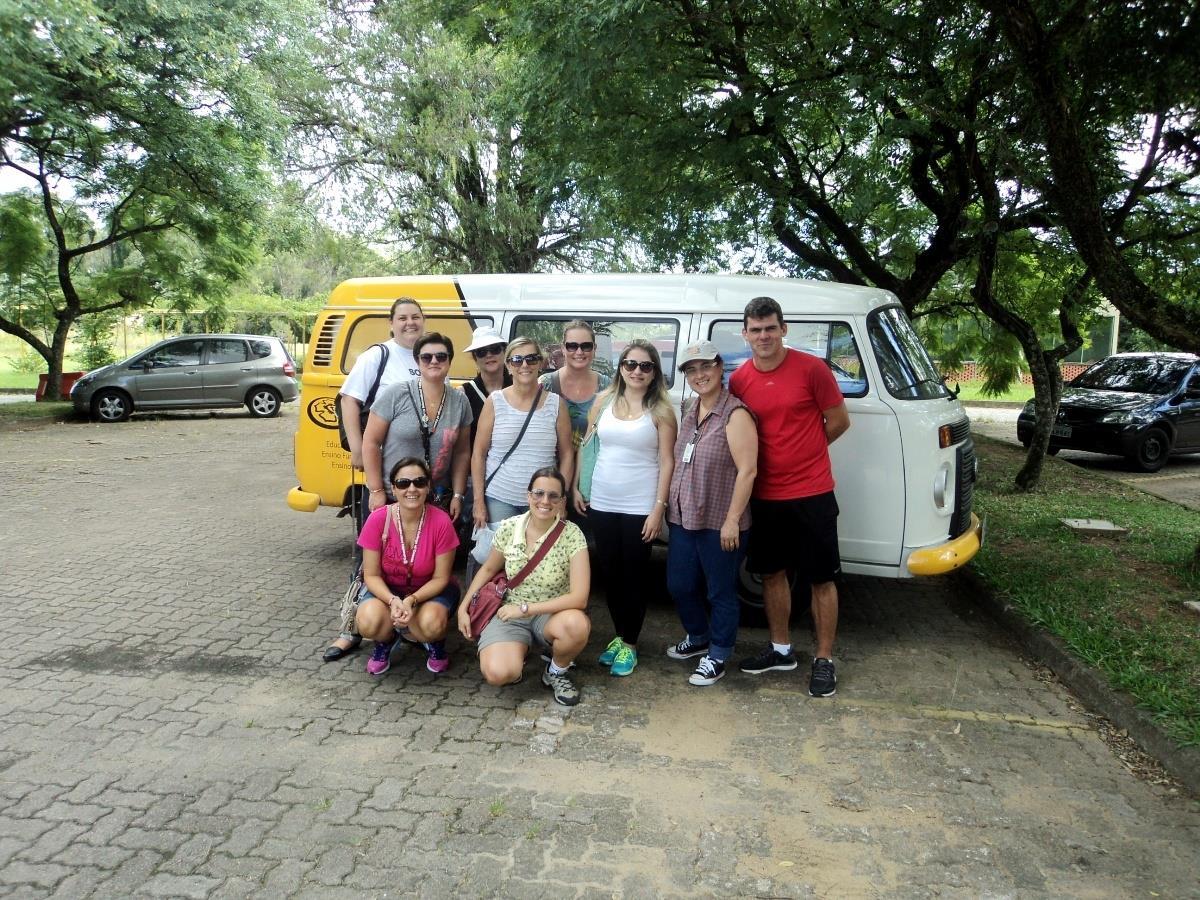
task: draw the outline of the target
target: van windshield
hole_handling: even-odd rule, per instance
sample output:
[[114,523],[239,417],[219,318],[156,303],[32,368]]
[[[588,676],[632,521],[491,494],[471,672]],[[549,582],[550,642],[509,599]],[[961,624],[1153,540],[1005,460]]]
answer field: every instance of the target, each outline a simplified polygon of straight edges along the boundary
[[887,390],[894,397],[901,400],[915,400],[945,398],[951,394],[904,311],[897,305],[874,311],[868,318],[868,334]]

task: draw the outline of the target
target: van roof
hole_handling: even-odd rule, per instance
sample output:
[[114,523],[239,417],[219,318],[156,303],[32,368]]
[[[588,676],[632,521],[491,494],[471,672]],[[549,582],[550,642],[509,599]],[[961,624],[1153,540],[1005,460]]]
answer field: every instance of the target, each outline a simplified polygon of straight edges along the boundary
[[898,301],[892,293],[880,289],[815,280],[742,275],[583,273],[552,273],[544,274],[502,274],[386,277],[349,279],[334,288],[327,305],[341,307],[388,307],[397,297],[412,296],[431,310],[491,305],[520,306],[521,310],[563,312],[563,295],[570,295],[573,310],[579,304],[581,314],[588,305],[605,312],[679,311],[684,312],[728,311],[732,308],[740,309],[751,299],[764,294],[778,299],[786,314],[801,314],[809,307],[824,313],[860,314]]

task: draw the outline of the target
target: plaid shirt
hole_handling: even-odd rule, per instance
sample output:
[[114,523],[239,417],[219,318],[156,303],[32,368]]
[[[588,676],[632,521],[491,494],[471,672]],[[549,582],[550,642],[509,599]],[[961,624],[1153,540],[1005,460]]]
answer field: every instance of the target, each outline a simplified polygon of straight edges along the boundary
[[[674,450],[675,465],[670,486],[667,514],[668,523],[692,530],[719,530],[724,522],[732,499],[737,471],[729,446],[725,426],[735,410],[745,405],[725,389],[702,426],[697,428],[699,403],[696,399],[684,413]],[[747,530],[751,524],[748,506],[739,519],[739,530]],[[683,463],[684,448],[694,439],[695,444],[691,462]]]

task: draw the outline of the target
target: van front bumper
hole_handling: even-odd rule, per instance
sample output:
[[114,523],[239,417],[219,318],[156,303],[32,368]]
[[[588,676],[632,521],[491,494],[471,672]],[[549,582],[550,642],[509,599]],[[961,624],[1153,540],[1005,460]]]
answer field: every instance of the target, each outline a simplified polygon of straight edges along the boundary
[[910,574],[919,576],[944,574],[965,565],[976,555],[984,542],[985,526],[976,514],[972,513],[970,526],[964,533],[946,543],[913,551],[908,558],[907,567]]
[[320,505],[320,495],[303,490],[299,487],[295,487],[288,492],[287,497],[287,503],[290,508],[296,511],[306,512],[311,513],[316,511]]

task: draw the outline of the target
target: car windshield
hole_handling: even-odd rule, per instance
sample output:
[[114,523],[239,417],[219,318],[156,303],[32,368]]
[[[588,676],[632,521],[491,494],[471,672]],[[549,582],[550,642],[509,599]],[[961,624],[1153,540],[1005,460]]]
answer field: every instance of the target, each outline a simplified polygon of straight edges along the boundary
[[1176,390],[1191,365],[1189,361],[1164,357],[1127,357],[1115,356],[1104,359],[1079,375],[1070,384],[1075,387],[1148,394],[1164,394]]

